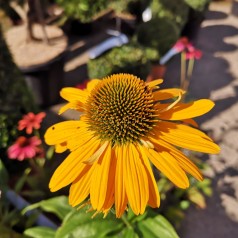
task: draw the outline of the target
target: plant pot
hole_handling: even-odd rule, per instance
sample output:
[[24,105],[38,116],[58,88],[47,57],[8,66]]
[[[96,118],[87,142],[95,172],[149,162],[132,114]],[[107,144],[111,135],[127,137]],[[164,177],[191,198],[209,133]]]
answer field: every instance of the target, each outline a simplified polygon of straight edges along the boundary
[[25,76],[26,81],[34,97],[37,104],[43,107],[46,107],[55,104],[59,101],[59,92],[63,85],[65,52],[67,48],[67,39],[64,35],[62,30],[54,26],[46,26],[46,30],[49,41],[49,44],[42,42],[42,26],[35,24],[33,30],[36,40],[28,41],[27,42],[25,26],[24,25],[11,28],[6,34],[6,40],[13,56],[14,61]]
[[166,66],[164,65],[156,64],[152,64],[150,72],[148,76],[147,77],[146,82],[148,82],[153,81],[153,80],[162,78],[163,80],[166,70]]
[[52,60],[45,63],[37,66],[27,67],[19,67],[21,71],[25,76],[25,79],[30,89],[32,90],[35,101],[37,104],[43,107],[47,107],[58,103],[60,98],[59,92],[64,85],[64,71],[65,53],[63,53],[58,56]]

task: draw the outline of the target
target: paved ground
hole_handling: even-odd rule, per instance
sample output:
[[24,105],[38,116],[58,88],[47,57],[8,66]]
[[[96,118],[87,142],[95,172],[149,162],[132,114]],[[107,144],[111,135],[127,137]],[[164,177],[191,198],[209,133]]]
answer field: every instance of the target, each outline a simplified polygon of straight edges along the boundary
[[193,97],[200,98],[204,97],[213,99],[216,104],[215,109],[200,120],[201,126],[204,130],[208,131],[221,147],[221,153],[216,156],[208,156],[207,161],[211,166],[212,172],[208,175],[212,177],[214,194],[211,198],[207,199],[207,208],[204,210],[190,209],[182,225],[180,232],[182,238],[225,238],[234,238],[238,237],[238,99],[238,15],[238,1],[227,1],[225,2],[216,2],[211,5],[206,19],[203,23],[196,42],[197,47],[203,51],[203,57],[195,66],[194,73],[190,87],[190,92]]
[[[220,155],[214,156],[203,156],[211,166],[211,171],[207,176],[211,176],[213,183],[213,196],[207,199],[207,208],[203,210],[193,208],[189,210],[179,232],[182,238],[234,238],[238,237],[238,99],[238,0],[229,1],[217,1],[212,3],[206,18],[202,25],[196,41],[196,46],[203,51],[203,56],[201,60],[195,64],[194,72],[189,90],[193,98],[212,98],[217,105],[213,111],[199,119],[202,128],[205,130],[218,142],[222,149]],[[81,75],[86,75],[86,66],[84,65],[87,59],[86,53],[79,57],[75,56],[83,49],[88,47],[83,40],[79,42],[75,41],[72,45],[71,50],[75,52],[73,57],[68,59],[66,66],[66,79],[65,83],[68,87],[74,85],[83,79]],[[165,86],[170,86],[179,85],[179,57],[175,57],[168,65],[168,69],[165,78]],[[51,124],[57,120],[54,114],[59,106],[58,104],[50,109],[48,118]],[[70,117],[77,118],[77,114],[68,113],[65,117]],[[98,36],[104,38],[105,34]]]

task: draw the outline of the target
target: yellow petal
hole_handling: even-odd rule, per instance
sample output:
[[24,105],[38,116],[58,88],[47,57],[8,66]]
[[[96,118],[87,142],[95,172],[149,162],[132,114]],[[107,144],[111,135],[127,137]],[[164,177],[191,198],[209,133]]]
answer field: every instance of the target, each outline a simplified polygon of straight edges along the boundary
[[92,79],[94,80],[90,80],[87,84],[87,91],[90,92],[95,88],[95,86],[102,80],[96,79]]
[[99,160],[96,162],[95,169],[92,180],[92,182],[90,190],[90,199],[92,206],[94,210],[101,210],[105,202],[107,191],[108,182],[109,178],[109,173],[111,158],[111,146],[109,145]]
[[73,182],[79,175],[82,169],[83,169],[85,165],[86,164],[82,163],[85,159],[86,158],[91,156],[98,148],[100,142],[96,140],[92,140],[91,143],[88,143],[74,151],[70,153],[70,154],[60,165],[56,170],[53,175],[50,181],[49,186],[51,191],[56,191],[63,187],[64,187]]
[[154,80],[150,82],[146,83],[146,86],[147,84],[149,88],[154,88],[158,85],[162,83],[163,83],[163,79],[158,79]]
[[155,145],[157,149],[159,145],[161,148],[162,146],[162,150],[165,150],[173,156],[176,160],[181,168],[190,174],[198,180],[201,181],[203,180],[203,177],[200,171],[196,165],[191,161],[180,151],[171,145],[162,140],[161,139],[157,140],[154,138],[150,138],[150,139]]
[[83,111],[83,104],[81,102],[77,101],[73,101],[71,102],[70,102],[61,107],[58,113],[60,115],[69,109],[80,111]]
[[190,103],[182,104],[177,104],[176,106],[169,110],[162,112],[159,116],[160,119],[169,120],[181,120],[185,119],[192,118],[202,115],[208,112],[214,107],[214,103],[210,100],[206,99],[202,99]]
[[190,125],[197,128],[199,127],[196,121],[192,119],[185,119],[181,121],[184,123]]
[[115,202],[116,216],[117,218],[121,217],[125,210],[127,205],[128,200],[127,197],[125,187],[125,179],[124,172],[125,174],[124,165],[126,155],[125,151],[124,146],[116,146],[115,149],[115,153],[117,160],[116,170],[115,177]]
[[72,135],[77,134],[77,132],[81,127],[85,126],[85,123],[80,121],[75,121],[71,120],[73,121],[66,121],[58,123],[48,128],[44,136],[45,138],[45,142],[49,145],[54,145],[59,144],[66,141],[71,138]]
[[57,148],[57,152],[64,151],[65,148],[70,149],[71,151],[76,149],[84,144],[92,138],[93,136],[92,132],[88,132],[85,122],[81,121],[64,121],[66,122],[61,122],[54,125],[49,128],[48,129],[45,134],[45,140],[47,144],[52,145],[57,145],[56,150]]
[[157,91],[153,93],[153,97],[155,101],[160,100],[165,100],[170,99],[176,97],[177,97],[181,94],[182,96],[185,92],[184,90],[176,88],[171,88],[167,89],[162,89]]
[[147,174],[146,174],[144,165],[143,165],[138,152],[133,144],[131,144],[126,147],[125,148],[127,152],[127,158],[124,158],[125,162],[124,161],[125,179],[126,183],[125,184],[126,191],[131,208],[136,215],[144,213],[146,205],[148,201],[149,196],[148,183],[148,179]]
[[167,151],[159,151],[157,152],[152,149],[143,149],[146,151],[147,155],[151,161],[156,167],[159,170],[169,179],[177,186],[181,188],[187,188],[189,185],[189,181],[185,173],[180,167],[174,157],[170,155]]
[[115,175],[116,171],[117,159],[115,155],[115,151],[114,149],[112,150],[111,159],[109,173],[108,179],[107,192],[105,200],[103,207],[103,212],[106,214],[111,208],[115,202]]
[[70,188],[69,195],[69,204],[74,207],[75,206],[76,206],[85,200],[89,194],[90,190],[91,180],[92,176],[95,166],[84,165],[84,168],[81,173],[80,177],[77,178],[72,184]]
[[95,162],[95,161],[99,159],[99,158],[105,150],[107,147],[109,143],[107,140],[93,155],[86,160],[85,159],[84,163],[91,164]]
[[55,152],[57,153],[61,153],[65,152],[68,148],[67,147],[67,143],[65,143],[67,142],[55,145]]
[[150,163],[146,154],[144,151],[142,146],[140,145],[138,145],[139,150],[145,165],[146,170],[148,178],[149,190],[149,197],[148,204],[153,208],[159,207],[160,205],[160,197],[158,187],[156,182],[154,176]]
[[78,101],[82,103],[85,103],[88,97],[88,92],[86,90],[82,90],[77,88],[70,87],[66,87],[64,88],[60,91],[60,93],[61,97],[70,102],[73,101]]
[[215,154],[220,152],[220,150],[219,146],[214,143],[206,134],[196,129],[182,124],[178,124],[167,122],[159,122],[157,127],[156,128],[156,132],[154,129],[154,133],[158,136],[157,137],[162,139],[173,145],[191,150],[207,153],[213,153]]

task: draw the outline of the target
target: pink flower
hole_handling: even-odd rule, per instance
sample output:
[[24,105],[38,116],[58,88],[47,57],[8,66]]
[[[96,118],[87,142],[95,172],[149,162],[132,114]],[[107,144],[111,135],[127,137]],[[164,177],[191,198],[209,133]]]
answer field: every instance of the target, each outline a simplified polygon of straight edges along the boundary
[[179,39],[173,47],[176,51],[176,52],[180,52],[185,51],[186,55],[186,59],[200,59],[202,56],[202,52],[194,47],[188,40],[186,37],[183,37]]
[[177,41],[173,47],[174,48],[175,48],[177,52],[181,52],[186,49],[187,46],[189,42],[187,38],[185,37],[183,37],[181,38]]
[[193,58],[197,59],[200,59],[202,56],[202,52],[194,47],[190,42],[187,46],[186,59],[195,59]]
[[47,115],[43,112],[36,114],[35,114],[31,112],[23,116],[23,119],[18,122],[18,130],[22,130],[26,128],[26,132],[27,134],[31,134],[34,128],[35,129],[39,129],[40,127],[40,125],[43,119],[43,118]]
[[9,147],[7,152],[10,159],[16,159],[20,161],[29,158],[29,159],[35,157],[40,150],[41,149],[37,146],[41,145],[41,141],[38,137],[34,136],[30,138],[27,138],[23,136],[20,136],[13,145]]

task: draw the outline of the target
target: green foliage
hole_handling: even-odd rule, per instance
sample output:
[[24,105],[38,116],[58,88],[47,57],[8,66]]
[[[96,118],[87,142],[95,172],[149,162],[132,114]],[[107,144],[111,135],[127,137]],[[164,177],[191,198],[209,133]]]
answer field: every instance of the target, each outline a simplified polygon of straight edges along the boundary
[[151,0],[110,0],[109,3],[109,8],[113,9],[116,13],[127,13],[134,14],[138,12],[138,13],[142,13],[149,4]]
[[106,0],[95,0],[97,1],[91,0],[56,0],[57,3],[62,6],[67,16],[68,17],[80,20],[82,23],[91,22],[96,15],[99,14],[102,10],[106,9],[108,1]]
[[[116,73],[128,73],[133,74],[141,78],[141,79],[145,79],[149,72],[150,64],[149,60],[144,51],[144,48],[136,44],[131,43],[131,44],[124,45],[120,47],[114,48],[97,58],[89,61],[87,66],[88,68],[88,73],[90,78],[102,78],[109,75]],[[151,57],[154,57],[150,51]]]
[[[139,216],[134,215],[130,208],[127,214],[123,215],[122,219],[117,219],[113,213],[109,213],[106,218],[102,218],[102,214],[98,214],[96,217],[92,218],[93,212],[87,212],[89,207],[85,207],[78,210],[69,206],[66,197],[60,196],[53,199],[46,200],[26,208],[24,212],[36,208],[40,208],[44,211],[52,211],[52,213],[62,220],[61,226],[55,231],[50,228],[42,227],[34,227],[25,230],[24,234],[30,237],[37,238],[41,238],[45,237],[50,238],[76,238],[80,237],[89,238],[114,238],[118,237],[131,238],[147,237],[156,238],[179,238],[171,224],[161,215],[158,215],[149,208],[143,215]],[[64,207],[69,207],[65,211],[64,217],[61,213],[60,215],[58,210],[66,208]]]
[[[189,9],[188,5],[183,1],[185,0],[152,0],[151,6],[153,19],[154,18],[165,18],[175,23],[178,27],[180,31],[181,31],[188,19]],[[187,0],[189,1],[191,0]]]
[[177,40],[179,37],[180,32],[179,31],[178,27],[171,21],[165,18],[155,18],[151,20],[140,25],[139,26],[136,34],[138,42],[145,47],[150,47],[148,48],[154,49],[158,51],[158,55],[162,56],[163,55],[168,51]]

